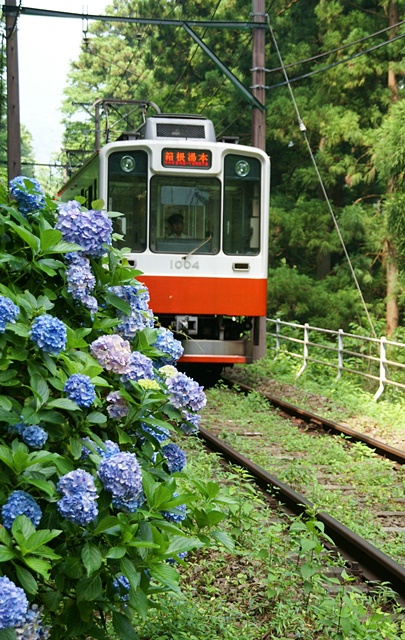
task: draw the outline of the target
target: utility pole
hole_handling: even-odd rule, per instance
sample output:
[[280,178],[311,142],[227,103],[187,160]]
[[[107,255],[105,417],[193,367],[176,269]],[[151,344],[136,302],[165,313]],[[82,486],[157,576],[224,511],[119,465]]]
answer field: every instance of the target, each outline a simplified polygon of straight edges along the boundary
[[[265,27],[253,28],[252,80],[253,84],[252,94],[263,105],[265,105],[265,40]],[[252,108],[252,144],[260,149],[265,150],[266,146],[266,116],[265,109],[261,110],[254,106]],[[252,10],[253,22],[265,24],[265,0],[252,0]]]
[[[14,15],[7,13],[6,18],[6,33],[7,43],[6,47],[7,67],[7,139],[8,161],[8,179],[10,180],[21,174],[21,148],[20,125],[19,90],[18,65],[17,26],[18,12]],[[16,0],[8,0],[8,5],[16,8]]]

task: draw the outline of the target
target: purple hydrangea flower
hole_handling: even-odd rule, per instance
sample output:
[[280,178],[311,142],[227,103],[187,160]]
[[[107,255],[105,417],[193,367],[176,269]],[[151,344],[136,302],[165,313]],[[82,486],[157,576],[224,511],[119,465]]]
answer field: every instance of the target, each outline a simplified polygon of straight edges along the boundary
[[31,426],[26,426],[22,429],[21,433],[22,441],[26,444],[31,448],[35,450],[41,450],[48,437],[48,433],[44,429],[37,425],[29,425]]
[[154,378],[153,363],[151,359],[140,352],[135,351],[130,354],[127,370],[121,378],[122,383],[126,383],[130,380],[136,382],[141,379],[147,379],[151,380]]
[[125,400],[120,395],[119,391],[115,391],[108,394],[106,401],[112,404],[107,405],[107,412],[111,418],[115,419],[119,419],[125,417],[128,413],[128,406]]
[[102,336],[90,344],[90,350],[92,354],[103,368],[119,374],[123,374],[127,372],[129,368],[129,361],[131,353],[130,343],[120,336],[116,334]]
[[179,446],[174,443],[170,443],[165,445],[161,448],[161,453],[165,459],[168,469],[169,469],[169,473],[173,473],[182,471],[186,465],[186,456],[183,450]]
[[128,601],[129,597],[130,583],[128,579],[125,575],[120,575],[115,577],[113,581],[113,587],[119,596],[119,599],[124,602]]
[[41,618],[41,611],[38,606],[34,604],[31,608],[28,609],[24,622],[16,627],[15,628],[17,640],[45,640],[49,639],[51,627],[45,626]]
[[180,341],[174,338],[173,333],[167,329],[162,327],[158,329],[158,334],[155,342],[151,346],[166,354],[159,359],[159,363],[162,365],[172,365],[176,363],[183,354],[184,349]]
[[43,314],[35,319],[32,324],[30,338],[36,344],[38,348],[53,355],[56,355],[66,348],[67,334],[66,326],[58,319],[48,314]]
[[10,192],[13,198],[17,201],[20,210],[24,215],[43,209],[45,205],[45,195],[38,181],[34,178],[29,178],[22,176],[18,176],[10,181]]
[[[10,495],[2,508],[2,518],[4,527],[11,530],[15,518],[20,515],[24,515],[31,520],[32,524],[37,528],[42,516],[42,512],[39,506],[33,497],[27,492],[21,490],[17,490],[10,494]],[[0,593],[0,602],[1,600],[1,591]]]
[[4,333],[6,329],[6,325],[8,322],[15,323],[16,319],[19,315],[20,311],[19,307],[12,302],[10,298],[0,295],[0,333]]
[[59,205],[59,217],[57,222],[55,228],[61,231],[64,240],[70,242],[78,244],[82,249],[83,253],[92,256],[102,256],[105,252],[105,245],[111,245],[112,223],[108,216],[105,212],[96,210],[82,211],[79,203],[73,200]]
[[174,406],[178,408],[187,408],[194,412],[201,410],[206,404],[206,397],[202,387],[194,380],[183,373],[178,373],[178,375],[167,380],[167,386],[170,393],[170,399]]
[[77,253],[69,253],[69,259],[70,265],[66,272],[67,284],[68,291],[74,299],[80,302],[89,309],[92,314],[96,313],[98,309],[97,299],[90,295],[96,285],[96,280],[91,270],[91,266],[89,260]]
[[29,605],[28,600],[24,591],[21,587],[17,587],[8,577],[4,576],[0,578],[0,629],[4,629],[10,627],[15,627],[24,623]]
[[102,458],[108,458],[120,452],[120,449],[118,444],[110,440],[106,440],[103,444],[103,446],[97,448],[97,451]]
[[[178,524],[184,520],[186,516],[186,504],[181,504],[174,508],[174,511],[162,511],[161,513],[165,519],[171,522]],[[172,497],[177,497],[179,494],[175,492]]]
[[144,503],[146,499],[144,493],[142,492],[135,497],[126,500],[121,498],[113,497],[112,502],[112,506],[118,510],[123,511],[130,513],[133,513],[140,509]]
[[142,490],[142,480],[140,467],[135,455],[127,452],[120,452],[101,461],[98,471],[98,475],[105,489],[107,490],[116,498],[127,500],[138,497]]
[[58,501],[57,506],[61,516],[77,524],[84,526],[94,520],[98,514],[98,509],[95,501],[97,497],[97,491],[95,486],[93,477],[87,472],[81,469],[77,469],[68,473],[61,477],[57,485],[57,490],[63,495],[62,499]]
[[196,413],[186,412],[188,411],[182,411],[182,418],[186,421],[180,424],[180,429],[187,435],[197,433],[199,429],[200,415]]
[[74,374],[69,377],[64,386],[64,391],[70,400],[74,401],[79,407],[89,407],[93,404],[96,397],[95,389],[89,376],[81,374]]

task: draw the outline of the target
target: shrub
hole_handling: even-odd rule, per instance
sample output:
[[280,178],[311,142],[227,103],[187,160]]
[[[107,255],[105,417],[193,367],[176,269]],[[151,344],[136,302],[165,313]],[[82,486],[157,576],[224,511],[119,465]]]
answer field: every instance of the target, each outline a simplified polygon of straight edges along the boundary
[[43,194],[37,182],[21,177],[11,182],[12,201],[4,186],[0,192],[0,385],[0,504],[1,510],[0,547],[0,638],[107,638],[111,622],[119,638],[130,639],[138,637],[133,625],[137,615],[145,616],[151,595],[170,590],[178,592],[178,573],[174,561],[191,550],[209,543],[208,528],[202,536],[194,522],[192,502],[202,497],[181,489],[185,453],[171,441],[177,432],[194,433],[205,397],[202,387],[172,366],[182,354],[182,346],[169,331],[162,331],[148,306],[149,294],[121,252],[114,248],[111,221],[98,200],[89,212],[77,201],[61,204]]

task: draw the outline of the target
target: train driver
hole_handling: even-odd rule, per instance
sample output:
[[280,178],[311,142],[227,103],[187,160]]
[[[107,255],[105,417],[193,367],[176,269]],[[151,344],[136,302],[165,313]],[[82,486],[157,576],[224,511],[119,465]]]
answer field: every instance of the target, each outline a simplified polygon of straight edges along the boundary
[[170,226],[170,232],[168,237],[173,238],[187,238],[188,236],[183,233],[184,219],[182,213],[175,213],[168,218],[168,222]]

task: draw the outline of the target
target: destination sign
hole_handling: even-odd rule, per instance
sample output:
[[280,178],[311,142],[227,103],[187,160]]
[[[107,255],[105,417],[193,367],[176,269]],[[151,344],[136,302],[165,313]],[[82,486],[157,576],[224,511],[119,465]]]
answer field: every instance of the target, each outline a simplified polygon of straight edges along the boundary
[[205,169],[211,168],[212,164],[212,152],[208,150],[175,149],[167,148],[162,150],[162,165],[165,167],[188,168]]

